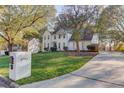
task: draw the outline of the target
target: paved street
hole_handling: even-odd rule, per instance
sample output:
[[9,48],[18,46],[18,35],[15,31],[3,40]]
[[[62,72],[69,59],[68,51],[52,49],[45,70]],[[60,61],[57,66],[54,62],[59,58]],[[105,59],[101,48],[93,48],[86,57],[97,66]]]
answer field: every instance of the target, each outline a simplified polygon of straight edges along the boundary
[[0,75],[0,88],[14,88],[19,87],[19,85],[7,78]]
[[0,88],[8,88],[8,86],[2,82],[0,82]]
[[85,66],[78,70],[69,74],[58,77],[53,79],[37,82],[34,83],[21,86],[21,87],[36,88],[44,88],[42,87],[49,88],[82,88],[87,87],[94,88],[103,87],[101,88],[118,87],[124,87],[124,54],[118,53],[103,53],[98,55],[91,60]]
[[9,88],[9,87],[3,84],[0,84],[0,88]]
[[6,88],[4,86],[0,84],[0,88]]
[[0,88],[6,88],[10,87],[6,84],[5,85],[5,81],[6,81],[8,80],[4,79],[4,77],[0,75]]

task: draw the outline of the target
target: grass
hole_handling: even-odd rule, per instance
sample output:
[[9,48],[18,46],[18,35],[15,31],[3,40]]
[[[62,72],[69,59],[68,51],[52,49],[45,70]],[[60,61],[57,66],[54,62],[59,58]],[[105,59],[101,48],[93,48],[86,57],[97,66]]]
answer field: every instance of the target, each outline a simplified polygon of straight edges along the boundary
[[[34,82],[48,79],[56,77],[73,71],[78,69],[89,61],[92,57],[90,56],[81,57],[69,56],[65,56],[63,52],[57,52],[53,53],[43,53],[33,54],[32,57],[32,75],[30,77],[15,81],[17,82],[17,83],[21,85]],[[2,56],[4,57],[0,57],[0,74],[5,76],[8,77],[9,57],[7,56]]]

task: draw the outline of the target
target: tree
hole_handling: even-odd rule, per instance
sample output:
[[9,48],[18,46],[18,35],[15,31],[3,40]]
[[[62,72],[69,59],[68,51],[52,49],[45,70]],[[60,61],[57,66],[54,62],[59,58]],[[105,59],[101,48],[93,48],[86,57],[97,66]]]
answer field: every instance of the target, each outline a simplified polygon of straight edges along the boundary
[[81,29],[84,27],[86,27],[87,23],[88,23],[92,20],[91,19],[95,18],[96,15],[99,10],[98,6],[94,6],[90,5],[91,6],[85,5],[80,6],[82,5],[70,5],[68,6],[64,6],[63,12],[57,17],[57,23],[55,24],[59,25],[55,28],[60,29],[64,29],[66,31],[72,31],[73,35],[72,35],[74,39],[75,43],[76,41],[77,53],[81,52],[80,51],[79,44],[80,38],[80,34],[83,30]]
[[124,34],[124,20],[123,22],[124,18],[124,7],[123,6],[119,6],[118,9],[118,14],[116,15],[118,15],[115,20],[116,22],[115,26],[115,30],[117,30],[118,34],[116,32],[117,36],[117,40],[120,41],[124,41],[124,36],[123,38]]
[[0,50],[4,50],[7,46],[7,45],[4,39],[0,37]]
[[24,32],[23,38],[21,43],[22,47],[22,50],[28,50],[28,45],[29,41],[33,39],[34,38],[38,38],[39,40],[40,35],[40,31],[36,30],[38,29],[33,28],[29,27],[31,28],[24,29],[26,30],[22,32]]
[[96,26],[97,28],[97,32],[100,33],[100,38],[102,39],[103,37],[103,39],[108,37],[109,36],[113,34],[109,34],[111,30],[112,31],[119,31],[116,29],[117,25],[117,20],[120,18],[119,9],[121,6],[108,6],[106,7],[105,7],[100,15],[99,19],[96,25],[98,26]]
[[55,10],[54,6],[29,6],[25,5],[21,6],[16,5],[13,5],[9,6],[1,6],[0,9],[0,36],[7,42],[8,46],[8,50],[10,51],[14,50],[12,48],[14,44],[15,43],[17,43],[15,42],[19,40],[17,39],[22,39],[24,36],[26,32],[26,31],[30,29],[30,30],[35,28],[36,29],[38,30],[36,31],[40,31],[40,29],[46,25],[48,21],[48,19],[55,15]]
[[[123,39],[123,35],[124,35],[122,32],[123,32],[121,28],[124,28],[120,26],[123,26],[121,21],[122,21],[122,17],[123,13],[120,11],[124,10],[122,8],[122,6],[117,6],[119,5],[111,6],[112,5],[105,7],[102,11],[98,19],[96,26],[97,29],[95,30],[99,33],[99,37],[101,41],[106,40],[104,39],[108,39],[116,41],[116,42],[121,40]],[[111,46],[110,49],[111,51]]]

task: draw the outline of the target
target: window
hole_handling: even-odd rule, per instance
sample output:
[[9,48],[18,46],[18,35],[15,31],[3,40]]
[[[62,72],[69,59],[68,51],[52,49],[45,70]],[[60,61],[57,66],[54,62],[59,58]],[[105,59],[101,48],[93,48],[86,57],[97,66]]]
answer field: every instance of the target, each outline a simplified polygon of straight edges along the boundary
[[56,39],[56,35],[54,35],[54,39]]
[[61,35],[59,35],[59,40],[61,37]]
[[58,47],[60,50],[60,47],[61,43],[60,42]]
[[49,40],[49,36],[48,34],[48,38]]
[[82,50],[84,50],[84,45],[82,41]]
[[65,38],[65,34],[64,33],[63,38]]

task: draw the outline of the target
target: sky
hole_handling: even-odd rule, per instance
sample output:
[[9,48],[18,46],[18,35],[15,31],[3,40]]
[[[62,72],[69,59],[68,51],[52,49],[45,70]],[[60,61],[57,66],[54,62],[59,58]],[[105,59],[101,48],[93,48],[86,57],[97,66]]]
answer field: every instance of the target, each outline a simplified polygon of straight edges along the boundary
[[62,11],[63,5],[56,5],[55,7],[57,11],[57,14],[55,15],[57,15]]

